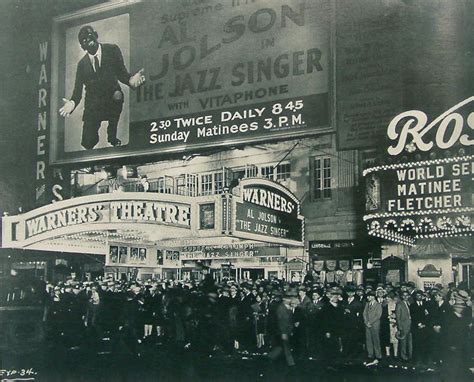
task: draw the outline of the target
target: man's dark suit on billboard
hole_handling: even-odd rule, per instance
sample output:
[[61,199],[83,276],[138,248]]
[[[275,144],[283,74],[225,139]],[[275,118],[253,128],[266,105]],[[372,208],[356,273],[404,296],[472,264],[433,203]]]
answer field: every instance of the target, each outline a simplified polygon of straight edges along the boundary
[[99,141],[99,129],[102,121],[108,121],[107,133],[108,141],[112,146],[118,146],[122,143],[117,137],[117,128],[124,101],[124,95],[120,86],[119,82],[134,88],[140,86],[145,80],[143,69],[134,75],[130,74],[125,66],[120,48],[113,44],[100,44],[97,39],[99,35],[89,26],[81,28],[78,36],[81,47],[87,52],[77,65],[74,89],[70,100],[64,99],[65,104],[60,110],[60,114],[65,117],[69,116],[81,101],[83,89],[85,86],[85,95],[83,119],[82,146],[87,149],[92,149]]

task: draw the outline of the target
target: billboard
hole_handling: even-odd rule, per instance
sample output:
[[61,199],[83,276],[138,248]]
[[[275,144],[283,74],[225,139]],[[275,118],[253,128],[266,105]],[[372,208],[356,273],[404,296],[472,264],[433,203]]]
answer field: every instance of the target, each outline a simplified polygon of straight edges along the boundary
[[[53,28],[53,73],[51,154],[53,163],[68,163],[120,157],[178,152],[284,138],[323,132],[329,129],[330,20],[331,10],[328,0],[307,1],[295,0],[249,1],[236,0],[225,2],[214,0],[195,2],[181,0],[106,4],[82,13],[56,19]],[[95,51],[86,53],[87,46],[79,43],[79,31],[89,25],[101,47],[99,69],[95,69]],[[130,82],[137,73],[145,75],[146,82],[138,85]],[[73,110],[67,118],[59,114],[58,110],[67,105]]]

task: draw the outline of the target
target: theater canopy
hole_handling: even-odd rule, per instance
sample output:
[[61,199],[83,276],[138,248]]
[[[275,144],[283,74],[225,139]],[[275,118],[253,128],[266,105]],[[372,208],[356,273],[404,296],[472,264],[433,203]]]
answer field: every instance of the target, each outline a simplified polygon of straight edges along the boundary
[[[472,128],[469,128],[474,104],[474,97],[470,97],[429,121],[425,113],[418,110],[411,110],[396,116],[387,127],[387,139],[391,142],[385,151],[379,153],[379,158],[363,171],[366,182],[366,214],[364,218],[369,234],[408,245],[415,245],[420,239],[448,237],[469,236],[474,232],[473,216],[474,208],[473,204],[472,179],[474,172],[474,155],[471,154]],[[448,124],[455,122],[452,129],[447,129]]]
[[118,242],[146,246],[152,246],[160,243],[167,248],[198,245],[231,244],[249,240],[260,242],[291,246],[302,246],[304,226],[298,199],[288,190],[277,183],[263,179],[245,179],[230,192],[217,195],[197,196],[188,196],[169,194],[137,192],[121,192],[79,197],[54,203],[19,215],[2,217],[2,247],[102,254],[108,253],[110,244]]

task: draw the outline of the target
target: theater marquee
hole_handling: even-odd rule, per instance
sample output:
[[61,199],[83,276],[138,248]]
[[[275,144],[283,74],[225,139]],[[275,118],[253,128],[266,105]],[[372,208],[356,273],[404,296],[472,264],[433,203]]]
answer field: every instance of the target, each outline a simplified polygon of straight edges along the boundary
[[263,179],[246,179],[241,181],[238,191],[238,197],[234,197],[234,204],[232,216],[236,216],[233,220],[233,236],[256,240],[269,241],[274,243],[291,245],[302,246],[304,242],[304,219],[300,214],[300,204],[297,198],[288,190],[277,183]]
[[366,213],[364,217],[369,233],[373,235],[411,245],[419,238],[448,236],[471,235],[474,229],[473,214],[473,195],[474,155],[471,155],[473,119],[472,108],[474,97],[470,97],[449,109],[433,121],[429,122],[423,112],[414,110],[403,113],[394,118],[388,127],[387,133],[390,143],[385,155],[386,163],[371,167],[364,170],[366,181]]
[[[2,247],[104,254],[117,260],[127,252],[128,258],[138,262],[151,259],[151,248],[188,252],[187,259],[236,256],[241,257],[268,256],[279,253],[278,245],[289,245],[302,246],[304,228],[298,200],[292,193],[277,183],[263,179],[245,179],[233,192],[195,197],[151,192],[119,192],[78,197],[47,205],[23,214],[2,217]],[[260,242],[263,246],[253,243],[250,248],[248,240]]]
[[[80,14],[57,18],[54,23],[52,78],[52,158],[55,163],[65,163],[97,159],[185,151],[318,133],[330,130],[329,114],[330,32],[331,8],[329,0],[302,1],[298,0],[234,1],[209,0],[205,2],[175,1],[115,2],[98,6]],[[92,150],[81,147],[83,100],[69,118],[64,119],[57,113],[65,98],[70,98],[75,83],[77,63],[84,54],[77,40],[78,31],[84,25],[91,25],[97,32],[99,42],[115,44],[119,47],[127,70],[133,74],[143,68],[146,79],[145,83],[134,91],[122,84],[123,104],[117,134],[123,145],[114,147],[107,143],[107,122],[103,122],[99,132],[99,141]]]
[[196,236],[199,229],[197,216],[198,204],[183,196],[146,193],[115,193],[111,194],[101,194],[70,199],[45,206],[20,215],[4,217],[2,228],[3,246],[8,247],[17,247],[24,248],[37,243],[60,238],[72,239],[77,234],[97,235],[111,233],[110,237],[116,238],[122,236],[121,232],[142,232],[131,236],[141,236],[142,242],[153,241],[153,237],[160,238],[169,238],[178,235],[191,237]]

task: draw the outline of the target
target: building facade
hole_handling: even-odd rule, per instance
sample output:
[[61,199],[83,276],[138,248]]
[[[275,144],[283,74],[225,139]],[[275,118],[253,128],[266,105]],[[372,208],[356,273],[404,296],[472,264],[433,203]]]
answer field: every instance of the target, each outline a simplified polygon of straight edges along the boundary
[[[422,167],[418,162],[461,158],[467,165],[462,179],[472,177],[472,61],[468,58],[472,48],[471,4],[465,0],[452,5],[435,2],[357,2],[318,0],[172,2],[159,0],[152,2],[91,2],[88,7],[35,17],[33,8],[27,16],[41,26],[27,50],[26,59],[34,77],[25,87],[38,95],[31,103],[31,123],[35,146],[31,204],[19,214],[14,208],[2,221],[2,245],[11,257],[4,268],[31,268],[41,261],[42,277],[50,278],[63,265],[64,277],[93,277],[99,273],[118,278],[201,278],[203,273],[239,279],[276,277],[300,282],[308,273],[323,282],[345,284],[415,281],[421,289],[437,282],[473,283],[472,240],[472,185],[462,180],[462,191],[442,189],[439,197],[452,197],[463,208],[462,237],[414,230],[407,236],[391,223],[379,229],[379,215],[403,213],[400,190],[416,180],[396,181],[383,175],[402,166]],[[92,150],[81,146],[83,120],[89,101],[81,101],[68,119],[57,113],[74,90],[79,61],[85,54],[77,45],[78,30],[87,25],[95,29],[99,43],[116,45],[130,77],[144,68],[146,83],[136,88],[120,82],[117,96],[121,101],[117,133],[121,146],[108,144],[107,118],[98,129],[98,142]],[[424,135],[408,129],[398,154],[391,154],[390,147],[409,111],[416,111],[420,130],[428,125],[446,133],[455,123],[454,132],[436,141],[434,154],[420,143],[435,131]],[[439,214],[432,208],[426,208],[426,217]],[[456,182],[456,173],[443,180]],[[415,173],[417,184],[423,180],[421,173]],[[92,91],[85,85],[85,98]],[[391,199],[390,211],[383,209]],[[461,102],[462,110],[452,109]]]

